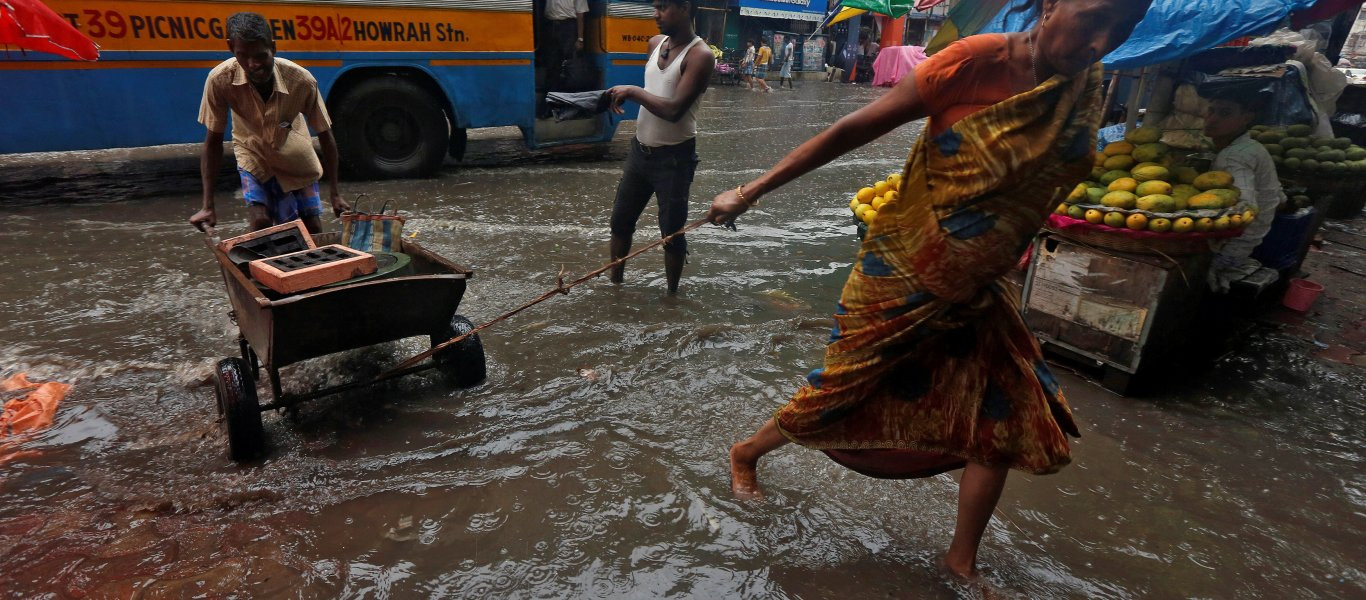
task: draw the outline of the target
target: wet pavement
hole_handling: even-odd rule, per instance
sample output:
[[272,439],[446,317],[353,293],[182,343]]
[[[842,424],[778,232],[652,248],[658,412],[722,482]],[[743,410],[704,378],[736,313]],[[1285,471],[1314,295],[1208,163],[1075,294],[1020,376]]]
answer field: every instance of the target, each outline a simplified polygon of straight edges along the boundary
[[[50,429],[0,448],[0,592],[13,597],[281,597],[407,597],[950,598],[974,594],[943,579],[934,564],[952,532],[957,487],[950,475],[910,482],[875,481],[844,470],[814,451],[785,447],[761,465],[771,499],[761,504],[737,502],[728,495],[726,449],[765,420],[819,363],[832,309],[857,246],[846,203],[853,190],[898,169],[920,126],[914,123],[772,195],[733,232],[708,227],[689,238],[692,251],[680,298],[665,297],[661,256],[649,253],[629,266],[623,287],[594,281],[487,332],[488,383],[465,391],[446,388],[436,377],[417,376],[309,404],[295,418],[266,414],[271,455],[256,465],[230,463],[208,382],[214,361],[237,352],[222,282],[198,236],[186,224],[198,191],[86,188],[78,203],[17,201],[0,213],[0,376],[19,371],[76,384]],[[1312,356],[1317,347],[1285,328],[1262,327],[1210,373],[1180,377],[1159,396],[1126,400],[1062,372],[1085,437],[1073,444],[1074,464],[1053,476],[1012,475],[980,556],[987,579],[1003,598],[1359,598],[1366,594],[1361,557],[1366,531],[1363,368]],[[419,242],[477,271],[459,311],[478,323],[550,288],[560,267],[581,274],[604,262],[608,219],[623,143],[611,151],[537,162],[513,155],[419,181],[348,183],[343,191],[398,202]],[[723,87],[705,95],[693,218],[701,215],[711,195],[750,178],[821,127],[882,93],[866,88],[806,82],[797,92],[761,94]],[[428,345],[417,338],[286,367],[285,390],[303,391],[371,375]],[[240,227],[244,212],[230,193],[219,195],[224,234]],[[638,244],[657,232],[652,208],[641,221]]]

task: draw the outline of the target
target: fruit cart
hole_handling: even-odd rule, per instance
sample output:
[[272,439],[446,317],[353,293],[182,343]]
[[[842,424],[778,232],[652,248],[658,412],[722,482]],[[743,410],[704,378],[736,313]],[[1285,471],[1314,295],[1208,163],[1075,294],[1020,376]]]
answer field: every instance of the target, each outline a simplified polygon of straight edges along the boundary
[[[468,320],[455,313],[473,272],[405,239],[396,253],[375,253],[381,264],[374,273],[299,293],[281,295],[250,278],[232,246],[221,243],[212,249],[224,279],[233,311],[229,314],[239,329],[240,356],[220,360],[215,368],[217,411],[226,427],[231,459],[248,460],[262,455],[266,441],[261,416],[262,411],[293,408],[302,402],[368,385],[368,380],[296,394],[284,394],[279,369],[311,358],[415,336],[429,336],[434,345],[474,328]],[[481,342],[476,335],[438,354],[433,360],[402,371],[404,375],[436,367],[457,386],[469,386],[485,379],[485,361]],[[255,384],[263,367],[269,377],[273,401],[261,405]],[[339,233],[313,235],[307,246],[338,243]]]

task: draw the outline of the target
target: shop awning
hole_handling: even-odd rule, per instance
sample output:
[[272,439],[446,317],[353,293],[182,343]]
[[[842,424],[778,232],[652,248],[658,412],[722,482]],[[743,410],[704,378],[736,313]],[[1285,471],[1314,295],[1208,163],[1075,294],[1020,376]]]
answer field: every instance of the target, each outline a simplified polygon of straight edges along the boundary
[[[1308,9],[1316,4],[1318,0],[1155,0],[1151,8],[1127,42],[1104,59],[1105,64],[1112,68],[1135,68],[1185,58],[1239,37],[1267,32],[1292,12]],[[1025,15],[1019,13],[1008,15],[1010,8],[1029,0],[962,0],[949,12],[949,21],[941,32],[943,39],[937,36],[928,50],[932,53],[958,37],[983,32],[1020,31],[1025,30]],[[994,15],[988,22],[979,24],[983,13],[989,11]]]

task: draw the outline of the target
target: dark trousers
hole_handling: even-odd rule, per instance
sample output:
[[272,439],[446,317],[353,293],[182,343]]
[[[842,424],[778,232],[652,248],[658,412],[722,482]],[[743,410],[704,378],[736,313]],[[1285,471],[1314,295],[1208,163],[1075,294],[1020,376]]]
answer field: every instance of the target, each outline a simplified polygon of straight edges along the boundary
[[[619,185],[611,218],[611,232],[614,237],[630,238],[634,234],[637,222],[653,194],[657,197],[659,209],[659,224],[662,237],[675,233],[686,225],[689,194],[696,167],[700,161],[696,153],[695,139],[674,146],[646,147],[633,137],[630,150]],[[665,252],[686,254],[686,236],[680,236],[665,245]]]
[[563,63],[575,56],[578,33],[576,18],[554,21],[548,21],[545,29],[546,33],[543,41],[543,54],[546,77],[546,86],[548,91],[560,91],[563,86]]

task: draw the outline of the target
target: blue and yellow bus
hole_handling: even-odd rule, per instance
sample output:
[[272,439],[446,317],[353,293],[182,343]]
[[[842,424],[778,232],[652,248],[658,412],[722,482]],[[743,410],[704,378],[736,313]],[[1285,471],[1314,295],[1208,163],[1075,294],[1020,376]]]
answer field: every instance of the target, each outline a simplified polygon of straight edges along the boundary
[[[102,47],[99,62],[74,62],[43,54],[0,50],[0,153],[133,147],[201,141],[205,133],[196,120],[206,72],[228,56],[223,28],[227,16],[236,11],[260,12],[272,23],[279,54],[307,68],[317,77],[332,117],[346,171],[362,177],[417,177],[435,172],[447,154],[460,158],[467,128],[518,126],[528,147],[607,141],[613,136],[617,121],[610,116],[560,123],[537,118],[537,80],[544,80],[544,67],[536,64],[536,42],[545,0],[282,0],[276,1],[46,0],[47,4]],[[640,84],[650,37],[657,32],[650,4],[639,0],[589,0],[584,51],[602,86]]]

